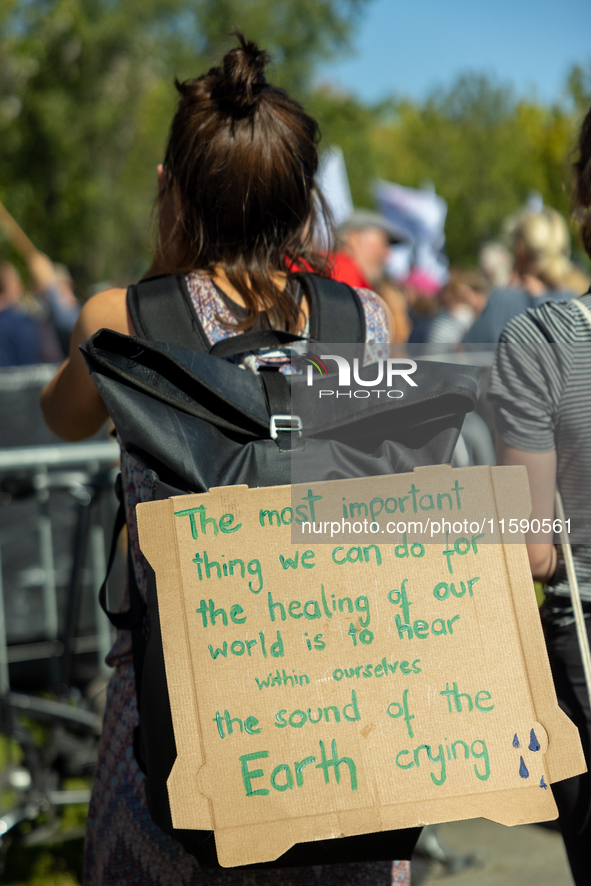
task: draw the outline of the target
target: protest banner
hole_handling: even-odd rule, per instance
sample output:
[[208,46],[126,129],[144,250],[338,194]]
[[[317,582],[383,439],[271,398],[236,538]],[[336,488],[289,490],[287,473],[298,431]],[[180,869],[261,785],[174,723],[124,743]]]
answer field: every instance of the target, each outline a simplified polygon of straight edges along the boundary
[[435,466],[397,475],[279,487],[226,487],[136,507],[141,548],[155,571],[164,655],[177,752],[168,787],[173,823],[178,828],[213,829],[220,864],[231,867],[275,859],[295,843],[480,816],[507,824],[549,820],[557,815],[549,784],[586,770],[577,730],[557,706],[520,521],[528,519],[531,508],[525,467],[464,469]]

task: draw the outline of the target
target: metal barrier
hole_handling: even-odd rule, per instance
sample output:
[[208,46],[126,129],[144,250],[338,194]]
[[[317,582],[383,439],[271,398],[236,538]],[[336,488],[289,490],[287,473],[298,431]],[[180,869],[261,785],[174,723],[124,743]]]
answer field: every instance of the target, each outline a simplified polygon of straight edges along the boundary
[[[114,440],[24,447],[0,450],[0,487],[4,496],[31,497],[37,502],[36,528],[38,535],[39,577],[42,583],[43,641],[8,645],[7,638],[2,561],[3,533],[0,527],[0,694],[10,689],[9,663],[61,657],[69,660],[62,664],[62,681],[67,685],[69,681],[72,655],[77,652],[96,651],[99,657],[99,669],[105,671],[104,659],[112,641],[110,625],[98,604],[98,592],[106,571],[105,537],[103,527],[96,517],[100,499],[112,486],[120,449]],[[51,518],[49,502],[51,490],[67,490],[77,511],[70,571],[67,590],[65,623],[60,631]],[[80,590],[87,552],[89,556],[95,602],[95,636],[75,637]],[[10,510],[10,503],[3,508]]]
[[[104,661],[113,640],[111,626],[98,603],[98,592],[106,572],[106,550],[104,522],[109,523],[114,511],[109,501],[119,460],[119,446],[111,439],[72,444],[61,443],[0,449],[0,733],[5,736],[4,759],[0,782],[16,799],[10,809],[0,808],[0,872],[5,835],[13,834],[21,821],[36,821],[42,813],[59,828],[59,810],[68,804],[89,802],[90,790],[68,788],[67,777],[90,776],[95,763],[102,718],[76,690],[71,691],[74,656],[80,653],[97,653],[95,673],[109,671]],[[16,598],[36,587],[42,590],[30,618],[35,622],[36,637],[33,642],[9,642],[5,593],[7,582]],[[52,697],[41,697],[11,688],[10,667],[41,661]],[[59,497],[58,514],[63,523],[63,511],[71,509],[67,526],[71,543],[61,575],[67,580],[58,582],[54,540],[63,527],[54,526],[55,509],[49,505]],[[82,593],[89,583],[94,601],[92,616],[94,633],[77,636]],[[28,578],[21,590],[14,580],[15,567]],[[50,739],[39,744],[38,729],[29,724],[41,724]],[[11,558],[11,570],[1,565],[6,553]],[[21,563],[23,550],[31,562]],[[16,757],[6,750],[18,746]],[[20,551],[15,549],[23,538],[26,542]],[[59,606],[58,592],[66,593]]]

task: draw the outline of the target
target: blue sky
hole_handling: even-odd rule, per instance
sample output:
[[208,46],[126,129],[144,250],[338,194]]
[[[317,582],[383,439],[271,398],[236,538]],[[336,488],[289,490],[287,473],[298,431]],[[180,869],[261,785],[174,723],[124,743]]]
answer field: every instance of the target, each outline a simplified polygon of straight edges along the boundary
[[499,83],[512,85],[518,94],[534,96],[547,103],[559,99],[569,69],[574,63],[591,64],[591,0],[447,0],[371,0],[355,28],[352,43],[354,53],[350,57],[321,66],[318,81],[331,83],[368,101],[375,101],[393,93],[421,100],[434,87],[447,86],[462,72],[477,71],[490,75]]

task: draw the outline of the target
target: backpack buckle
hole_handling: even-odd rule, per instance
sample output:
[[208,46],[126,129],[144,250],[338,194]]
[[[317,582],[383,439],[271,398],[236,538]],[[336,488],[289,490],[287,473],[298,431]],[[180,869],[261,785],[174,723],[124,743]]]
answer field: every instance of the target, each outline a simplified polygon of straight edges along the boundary
[[275,414],[270,417],[269,430],[271,439],[277,440],[279,433],[297,433],[300,438],[303,428],[301,417],[285,414]]

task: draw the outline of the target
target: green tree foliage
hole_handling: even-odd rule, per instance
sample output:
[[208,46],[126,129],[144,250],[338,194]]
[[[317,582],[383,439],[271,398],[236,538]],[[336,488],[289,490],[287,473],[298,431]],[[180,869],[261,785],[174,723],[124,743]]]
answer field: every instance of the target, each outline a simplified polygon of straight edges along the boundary
[[515,99],[510,90],[493,85],[485,76],[470,75],[460,78],[449,90],[436,92],[421,105],[403,101],[393,103],[390,117],[372,130],[372,144],[376,173],[381,177],[415,188],[430,181],[449,204],[446,228],[448,251],[453,264],[469,264],[475,261],[479,245],[485,240],[499,236],[503,219],[522,206],[531,191],[539,191],[547,204],[568,215],[569,154],[575,139],[575,120],[571,110],[561,107],[545,107],[533,101]]
[[479,74],[464,74],[450,88],[437,90],[420,103],[394,98],[371,108],[351,96],[322,87],[309,97],[307,104],[321,124],[324,144],[339,144],[344,151],[354,202],[359,206],[372,206],[376,177],[412,187],[432,184],[448,203],[449,208],[446,226],[447,250],[453,264],[468,266],[476,264],[478,248],[485,240],[501,236],[504,219],[521,208],[532,191],[538,191],[546,203],[568,216],[571,179],[570,170],[578,127],[591,102],[591,68],[574,67],[567,81],[563,102],[549,107],[535,100],[516,97],[512,91]]
[[[0,175],[1,197],[38,246],[90,279],[101,279],[108,269],[107,251],[116,267],[121,258],[118,247],[122,239],[133,252],[143,240],[130,198],[121,186],[128,153],[135,139],[143,104],[157,86],[161,73],[155,54],[156,37],[153,29],[159,15],[165,16],[172,3],[155,1],[109,4],[94,0],[56,0],[52,2],[12,3],[12,16],[5,15],[2,32],[0,82],[3,95],[2,108],[9,111],[2,116]],[[152,143],[147,150],[156,158]]]
[[232,44],[228,33],[235,27],[271,52],[274,63],[270,72],[270,78],[300,98],[307,95],[314,71],[315,64],[347,46],[351,27],[368,0],[274,0],[198,0],[196,13],[200,36],[199,45],[201,55],[213,62],[217,62],[221,56]]
[[306,107],[319,121],[322,137],[320,151],[331,145],[341,146],[345,156],[353,200],[356,206],[369,207],[373,205],[374,180],[378,172],[378,168],[375,134],[380,118],[379,109],[366,106],[350,95],[336,93],[327,88],[319,88],[307,98]]
[[[472,264],[481,241],[498,236],[503,219],[522,205],[530,190],[539,190],[547,204],[568,212],[571,155],[581,117],[591,101],[591,66],[572,68],[561,104],[551,107],[523,98],[479,75],[465,75],[448,89],[436,91],[423,102],[393,99],[372,108],[350,96],[314,86],[315,64],[345,47],[352,27],[368,0],[0,0],[0,198],[40,249],[71,266],[82,292],[88,284],[106,279],[123,283],[141,274],[148,261],[156,164],[160,161],[176,97],[172,79],[200,75],[234,43],[230,33],[236,26],[273,54],[270,78],[300,98],[320,122],[324,145],[339,144],[344,150],[355,204],[372,206],[375,178],[380,177],[414,187],[430,181],[448,202],[447,249],[453,263]],[[0,241],[0,253],[11,254]]]
[[573,66],[567,80],[567,92],[578,112],[585,113],[591,104],[591,62],[585,67],[578,65]]
[[175,101],[174,78],[200,75],[232,42],[229,32],[236,26],[274,53],[276,78],[301,95],[310,83],[315,61],[344,45],[353,20],[366,0],[209,0],[2,0],[0,7],[0,198],[40,249],[70,266],[81,285],[107,278],[124,280],[137,275],[146,264],[150,231],[150,211],[155,193],[155,165],[160,161]]

